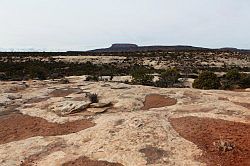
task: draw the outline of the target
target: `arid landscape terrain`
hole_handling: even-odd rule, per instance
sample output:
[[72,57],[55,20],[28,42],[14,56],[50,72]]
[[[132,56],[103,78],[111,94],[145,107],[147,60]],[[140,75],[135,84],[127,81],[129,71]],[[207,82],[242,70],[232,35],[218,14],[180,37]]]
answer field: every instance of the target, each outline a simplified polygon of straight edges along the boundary
[[226,51],[222,52],[198,50],[199,51],[173,52],[135,52],[95,53],[91,52],[81,53],[1,53],[0,110],[0,166],[7,166],[17,165],[26,166],[62,165],[67,166],[75,165],[84,166],[137,166],[150,165],[154,166],[177,165],[206,165],[210,166],[219,165],[225,166],[232,165],[246,166],[250,164],[250,103],[249,74],[250,61],[248,53]]
[[250,8],[250,0],[157,0],[72,0],[0,0],[0,166],[250,166]]
[[[68,85],[55,81],[1,82],[1,97],[0,124],[1,128],[0,137],[0,165],[88,165],[249,165],[250,148],[250,90],[239,91],[201,90],[186,88],[181,89],[171,88],[159,88],[137,85],[129,85],[121,83],[103,82],[87,82],[81,77],[70,77]],[[91,103],[87,95],[94,93],[98,94],[99,103]]]

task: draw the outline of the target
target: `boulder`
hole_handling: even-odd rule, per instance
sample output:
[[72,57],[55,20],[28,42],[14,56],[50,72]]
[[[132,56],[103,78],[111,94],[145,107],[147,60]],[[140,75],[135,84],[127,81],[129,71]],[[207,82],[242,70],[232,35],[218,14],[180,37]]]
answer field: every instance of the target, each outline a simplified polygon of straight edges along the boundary
[[50,109],[50,110],[60,115],[68,115],[74,113],[80,112],[86,110],[84,109],[88,108],[91,103],[86,101],[64,101],[56,103],[48,108]]

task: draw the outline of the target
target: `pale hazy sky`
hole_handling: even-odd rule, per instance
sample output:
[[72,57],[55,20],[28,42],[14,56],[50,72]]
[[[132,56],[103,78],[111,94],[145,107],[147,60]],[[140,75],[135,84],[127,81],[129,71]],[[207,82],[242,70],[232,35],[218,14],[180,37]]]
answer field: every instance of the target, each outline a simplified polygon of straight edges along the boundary
[[55,48],[69,50],[83,50],[101,47],[106,47],[114,43],[134,43],[140,45],[189,45],[209,47],[227,47],[250,48],[250,0],[0,0],[0,48],[25,48],[29,47],[50,49]]

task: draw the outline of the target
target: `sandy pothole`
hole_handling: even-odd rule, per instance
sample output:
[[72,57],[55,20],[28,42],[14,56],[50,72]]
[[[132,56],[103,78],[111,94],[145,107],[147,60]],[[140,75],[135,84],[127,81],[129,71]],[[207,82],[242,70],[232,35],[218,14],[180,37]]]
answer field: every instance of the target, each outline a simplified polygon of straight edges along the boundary
[[139,151],[144,154],[147,160],[147,164],[156,164],[163,158],[168,156],[168,152],[165,151],[156,147],[152,147],[151,146],[144,148]]
[[209,165],[221,165],[225,166],[230,165],[249,165],[250,161],[250,149],[249,151],[250,143],[250,125],[248,124],[227,121],[223,120],[206,118],[190,117],[183,117],[181,118],[174,118],[170,120],[172,125],[177,132],[183,137],[188,140],[196,144],[203,152],[201,159]]
[[142,110],[147,110],[153,108],[158,108],[162,107],[175,105],[177,102],[177,100],[163,95],[155,94],[149,94],[151,95],[147,95],[144,102],[144,107],[143,105]]
[[40,136],[50,136],[63,135],[72,133],[80,131],[90,127],[94,126],[94,122],[93,124],[90,120],[80,120],[72,122],[68,122],[63,124],[51,123],[42,118],[27,116],[29,115],[15,114],[10,114],[5,116],[1,116],[0,121],[0,144],[8,143],[9,142],[16,141],[29,138],[31,137]]

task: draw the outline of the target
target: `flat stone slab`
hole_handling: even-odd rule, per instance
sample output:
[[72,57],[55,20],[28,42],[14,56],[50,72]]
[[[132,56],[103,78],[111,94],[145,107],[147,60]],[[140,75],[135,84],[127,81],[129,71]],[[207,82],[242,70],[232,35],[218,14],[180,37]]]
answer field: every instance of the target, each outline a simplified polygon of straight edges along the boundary
[[107,107],[103,108],[88,108],[87,111],[94,113],[102,113],[106,112],[109,108],[110,107]]
[[88,108],[91,103],[86,101],[64,101],[56,103],[48,108],[50,109],[50,110],[58,114],[62,115],[66,115],[79,112],[85,110],[87,108]]
[[110,102],[106,102],[108,103],[94,103],[90,104],[90,107],[93,108],[98,108],[109,107],[113,104]]

